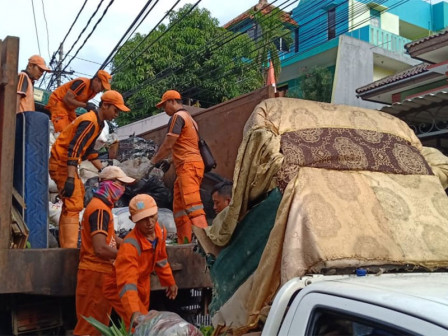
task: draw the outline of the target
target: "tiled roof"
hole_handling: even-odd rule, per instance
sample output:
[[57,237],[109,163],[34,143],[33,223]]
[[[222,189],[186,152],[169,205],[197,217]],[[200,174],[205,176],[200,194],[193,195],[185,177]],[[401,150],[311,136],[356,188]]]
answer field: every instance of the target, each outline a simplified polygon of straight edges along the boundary
[[425,94],[427,95],[418,96],[408,99],[406,99],[402,102],[393,103],[392,105],[382,107],[380,111],[386,112],[391,114],[406,113],[414,112],[421,109],[425,109],[429,106],[436,104],[443,104],[445,107],[448,100],[448,92],[444,91],[438,91],[440,92]]
[[404,46],[406,50],[408,50],[413,47],[420,44],[425,42],[439,37],[444,35],[448,34],[448,29],[430,36],[425,37],[418,40],[413,41],[408,43]]
[[428,63],[422,63],[418,65],[411,68],[398,73],[381,79],[364,86],[357,89],[356,90],[357,93],[362,93],[373,89],[378,88],[387,84],[393,83],[403,79],[405,79],[428,71],[427,69],[429,65]]
[[[257,5],[252,7],[246,11],[222,26],[226,29],[248,18],[251,18],[251,11],[254,10],[258,10],[259,6]],[[298,25],[296,21],[291,17],[290,13],[289,13],[282,11],[282,15],[281,17],[283,22],[286,23],[297,26]],[[277,7],[269,4],[262,7],[261,10],[262,14],[264,15],[268,14]]]

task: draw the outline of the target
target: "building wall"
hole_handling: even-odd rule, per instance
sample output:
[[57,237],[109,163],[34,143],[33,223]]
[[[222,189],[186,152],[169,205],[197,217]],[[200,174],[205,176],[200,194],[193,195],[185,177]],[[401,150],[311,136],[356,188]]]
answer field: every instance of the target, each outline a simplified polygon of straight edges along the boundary
[[372,82],[375,75],[374,71],[375,65],[374,59],[376,54],[381,56],[385,60],[389,59],[394,62],[399,62],[402,64],[407,64],[411,67],[419,62],[407,56],[403,55],[380,48],[372,48],[371,44],[346,36],[340,36],[337,56],[336,61],[335,75],[333,85],[332,103],[350,105],[376,109],[381,108],[383,105],[362,100],[356,96],[356,89]]
[[375,81],[389,76],[395,74],[395,71],[381,67],[377,66],[374,66],[373,73],[373,81]]
[[389,13],[397,15],[401,20],[426,29],[431,29],[431,24],[432,20],[431,18],[432,12],[430,3],[423,0],[412,0],[404,2],[401,0],[387,0],[384,4],[384,6],[388,7],[388,11]]
[[386,12],[386,13],[381,14],[381,29],[385,30],[394,34],[399,35],[400,33],[400,20],[399,16],[396,15],[391,13]]
[[321,1],[309,0],[302,0],[296,8],[292,12],[292,16],[299,25],[299,52],[303,52],[323,43],[328,40],[328,34],[327,30],[328,26],[328,10],[331,8],[335,8],[336,24],[335,28],[337,36],[348,31],[348,6],[349,8],[348,1],[334,0],[325,0]]
[[433,29],[434,31],[438,31],[443,29],[448,26],[448,3],[443,1],[444,2],[440,2],[437,4],[433,5],[433,14],[434,18]]
[[358,106],[370,108],[377,108],[382,105],[364,101],[356,97],[356,89],[372,81],[373,75],[373,54],[368,44],[347,36],[340,36],[333,85],[332,103]]
[[370,24],[370,10],[368,6],[359,1],[353,0],[349,0],[349,31],[356,30],[361,28]]

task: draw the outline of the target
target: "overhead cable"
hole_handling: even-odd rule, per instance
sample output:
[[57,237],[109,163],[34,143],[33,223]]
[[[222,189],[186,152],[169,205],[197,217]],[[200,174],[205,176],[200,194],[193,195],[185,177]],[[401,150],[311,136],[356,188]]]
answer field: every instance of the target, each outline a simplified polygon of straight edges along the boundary
[[[120,63],[113,69],[112,74],[113,74],[120,70],[125,63],[127,63],[126,61],[138,48],[152,33],[169,15],[177,5],[180,1],[181,0],[177,0],[176,2],[170,9],[162,18],[145,37],[132,51],[128,53],[128,55],[124,58],[122,62]],[[142,52],[137,55],[138,56],[132,57],[135,59],[139,57],[142,53]],[[201,0],[197,1],[200,2]]]
[[[49,65],[52,65],[59,50],[60,50],[69,34],[84,8],[88,0],[85,0],[82,6],[74,20],[64,38],[62,42],[60,43],[58,48],[56,52],[54,52],[49,63]],[[40,88],[43,83],[47,73],[46,71],[43,76],[42,80],[39,86]]]
[[62,71],[64,71],[77,55],[82,48],[83,48],[85,44],[96,29],[98,25],[102,20],[106,14],[111,5],[113,4],[115,0],[110,0],[109,4],[108,5],[105,9],[102,15],[98,20],[87,37],[85,39],[82,44],[75,53],[70,60],[64,67]]
[[[84,28],[82,30],[75,41],[72,45],[69,50],[63,58],[64,59],[60,60],[56,66],[57,67],[62,66],[62,65],[68,54],[70,54],[70,53],[78,42],[85,31],[89,25],[91,21],[98,11],[104,0],[100,0],[97,7],[93,13],[90,17]],[[48,89],[52,84],[54,80],[54,73],[47,88]]]
[[37,41],[39,53],[41,55],[40,45],[38,31],[37,27],[35,11],[34,4],[34,0],[31,0],[32,6],[33,17],[34,19],[35,30]]
[[[142,23],[160,0],[157,0],[153,5],[146,13],[142,18],[142,16],[146,9],[151,4],[152,0],[148,0],[142,9],[128,28],[119,41],[101,65],[100,69],[105,69],[107,65],[111,62],[114,56],[129,39],[136,30]],[[132,32],[130,34],[131,28],[134,28]],[[122,41],[128,36],[125,42]],[[137,25],[136,23],[140,20],[140,21]]]

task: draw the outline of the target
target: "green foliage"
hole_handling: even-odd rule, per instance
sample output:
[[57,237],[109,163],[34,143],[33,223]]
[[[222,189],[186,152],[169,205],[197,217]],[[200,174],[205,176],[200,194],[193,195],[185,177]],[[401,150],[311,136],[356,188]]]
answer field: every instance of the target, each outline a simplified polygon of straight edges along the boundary
[[[122,113],[117,121],[121,125],[159,113],[155,107],[164,91],[171,89],[177,89],[185,98],[189,98],[193,102],[198,101],[201,107],[208,107],[251,91],[261,86],[263,80],[255,67],[248,65],[249,61],[255,57],[255,48],[254,44],[245,33],[239,36],[220,27],[217,19],[211,17],[210,12],[205,9],[195,9],[188,15],[178,22],[191,8],[192,4],[187,4],[176,12],[170,14],[168,25],[161,25],[149,35],[144,42],[145,35],[137,34],[127,42],[114,58],[112,64],[112,69],[117,71],[114,75],[112,84],[113,88],[123,93],[131,93],[126,102],[131,109],[131,113]],[[143,50],[153,43],[149,49],[138,56]],[[171,30],[163,35],[171,26]]]
[[316,66],[309,70],[306,68],[300,82],[300,90],[302,94],[301,98],[309,100],[324,102],[331,102],[332,89],[333,83],[333,75],[331,71],[327,68],[320,66]]
[[293,41],[292,42],[291,32],[282,22],[283,11],[275,7],[271,12],[265,13],[260,10],[252,10],[251,14],[256,25],[256,35],[260,34],[260,36],[257,40],[257,52],[256,61],[263,76],[266,76],[266,71],[269,66],[269,59],[272,59],[276,80],[277,80],[281,70],[281,64],[278,51],[275,42],[282,38],[283,42],[289,47]]
[[120,321],[120,324],[119,329],[112,321],[112,326],[109,327],[98,321],[95,318],[82,316],[85,320],[86,320],[99,331],[100,331],[103,336],[130,336],[131,334],[131,330],[127,331],[123,320]]
[[214,331],[214,330],[213,326],[201,326],[200,329],[201,333],[205,336],[212,336]]

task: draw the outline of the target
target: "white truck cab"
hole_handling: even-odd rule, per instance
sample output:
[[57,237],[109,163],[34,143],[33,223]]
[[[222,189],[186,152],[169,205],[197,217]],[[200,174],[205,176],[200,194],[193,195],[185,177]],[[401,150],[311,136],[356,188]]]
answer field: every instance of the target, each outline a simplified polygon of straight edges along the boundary
[[262,332],[262,336],[268,336],[279,335],[283,336],[314,335],[337,336],[342,335],[366,336],[395,335],[448,335],[448,273],[398,273],[388,274],[359,276],[353,275],[340,275],[332,276],[320,275],[306,276],[290,280],[280,289],[274,301]]

